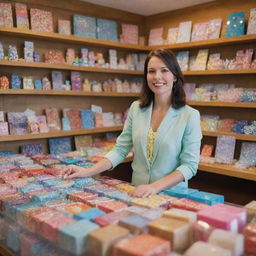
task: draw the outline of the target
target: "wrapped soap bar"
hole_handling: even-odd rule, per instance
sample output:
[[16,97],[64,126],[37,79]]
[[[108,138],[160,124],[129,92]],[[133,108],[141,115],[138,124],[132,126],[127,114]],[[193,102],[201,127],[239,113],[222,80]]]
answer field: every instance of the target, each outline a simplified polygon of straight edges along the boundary
[[162,216],[165,209],[163,208],[158,207],[160,208],[155,208],[149,209],[143,213],[139,215],[141,215],[141,216],[146,218],[150,220],[154,220],[160,218]]
[[146,256],[153,256],[155,255],[160,256],[164,256],[169,255],[170,251],[171,250],[169,241],[149,234],[142,234],[129,239],[124,239],[114,246],[114,251],[113,256]]
[[98,196],[98,195],[93,193],[87,192],[77,192],[75,193],[69,194],[69,199],[70,199],[74,201],[86,203],[88,202],[88,200],[96,199]]
[[55,200],[63,198],[65,198],[65,195],[58,193],[60,192],[54,191],[52,192],[39,194],[33,195],[33,200],[37,202],[43,202]]
[[12,199],[16,199],[22,197],[22,194],[16,193],[15,194],[11,194],[2,196],[0,196],[0,211],[3,211],[4,209],[4,202]]
[[217,203],[224,203],[224,196],[222,195],[211,193],[199,191],[192,194],[188,195],[188,199],[189,199],[203,203],[210,205],[213,205]]
[[245,225],[247,221],[247,215],[246,210],[240,207],[232,206],[232,205],[217,203],[219,204],[215,204],[217,205],[212,206],[213,208],[220,212],[220,211],[227,212],[234,215],[238,222],[238,228],[239,232],[241,232]]
[[100,210],[102,210],[107,213],[118,211],[119,211],[128,207],[128,205],[124,203],[119,201],[114,200],[112,201],[99,203],[97,206]]
[[215,229],[211,234],[208,241],[209,243],[220,247],[228,250],[232,252],[232,256],[238,256],[243,255],[244,251],[244,239],[243,235],[234,233],[227,231],[219,229]]
[[202,203],[196,202],[186,198],[182,198],[174,202],[169,206],[172,208],[176,208],[183,209],[191,211],[197,212],[201,210],[210,207],[207,205]]
[[207,242],[209,238],[210,235],[214,229],[214,228],[207,223],[208,222],[200,221],[200,220],[193,223],[192,227],[192,231],[193,241],[202,241]]
[[166,211],[163,214],[164,217],[176,219],[184,221],[191,223],[193,223],[197,220],[197,216],[195,212],[185,210],[174,208],[173,208]]
[[184,198],[188,198],[188,196],[196,192],[198,192],[198,190],[197,189],[183,188],[177,187],[179,188],[171,188],[167,190],[165,190],[165,194],[175,197]]
[[7,225],[7,221],[2,217],[0,217],[0,240],[4,240],[6,237]]
[[6,239],[6,243],[7,247],[11,249],[13,252],[17,253],[20,249],[20,237],[19,239],[20,228],[17,226],[13,224],[10,224],[7,229]]
[[63,216],[65,215],[60,214],[59,216],[54,216],[54,217],[49,219],[42,223],[41,235],[50,241],[56,242],[58,237],[59,229],[64,226],[72,223],[76,221],[75,220],[69,217]]
[[118,224],[118,223],[121,219],[131,215],[131,213],[124,211],[120,211],[118,212],[113,212],[102,215],[99,216],[94,219],[94,222],[103,227],[104,227],[111,224]]
[[130,232],[126,229],[117,225],[109,225],[109,226],[98,229],[95,230],[90,232],[87,237],[87,242],[89,255],[94,256],[108,256],[112,255],[113,251],[113,245],[115,244],[119,241],[123,239],[128,237],[129,233]]
[[106,192],[105,191],[104,195],[111,198],[121,201],[127,204],[131,203],[131,202],[134,198],[129,196],[128,194],[117,190],[114,191]]
[[249,220],[253,218],[254,215],[255,217],[256,213],[256,201],[254,200],[250,202],[243,207],[246,209],[248,216],[248,218]]
[[119,190],[127,193],[135,189],[135,187],[129,184],[123,183],[124,184],[120,184],[116,185],[116,188]]
[[184,256],[206,256],[204,255],[211,256],[217,256],[215,255],[222,256],[230,256],[232,255],[230,251],[219,247],[211,244],[200,241],[199,241],[195,243],[185,252]]
[[83,178],[77,178],[73,179],[74,183],[74,186],[80,188],[81,188],[92,185],[97,184],[101,183],[100,182],[90,177],[87,177]]
[[59,246],[66,251],[76,255],[81,255],[86,252],[87,243],[87,239],[88,233],[99,228],[99,226],[98,225],[87,220],[82,220],[66,225],[60,228],[59,232],[58,241]]
[[138,206],[130,206],[126,208],[125,211],[132,213],[130,214],[139,215],[145,213],[147,210],[148,212],[148,209],[144,207]]
[[76,203],[70,203],[63,205],[57,206],[55,209],[67,215],[71,215],[78,214],[90,209],[91,207],[83,203],[78,202]]
[[213,208],[213,206],[202,210],[198,212],[198,220],[201,220],[206,222],[215,227],[234,232],[238,232],[238,222],[237,217],[233,214],[227,211],[219,211],[221,210],[217,208]]
[[20,235],[20,255],[23,256],[32,256],[31,253],[31,249],[35,244],[39,242],[39,240],[33,233],[25,232],[21,232]]
[[245,244],[245,252],[249,254],[255,255],[256,253],[256,223],[251,223],[247,225],[246,226],[243,231],[245,241],[244,246]]
[[147,231],[147,225],[150,221],[150,220],[144,217],[136,215],[132,215],[134,216],[130,216],[123,218],[119,221],[119,225],[124,227],[128,229],[132,234],[137,235],[141,233],[146,233]]
[[84,220],[95,221],[93,220],[97,217],[105,214],[105,212],[100,210],[96,208],[90,208],[90,209],[83,211],[74,215],[74,218],[79,220],[84,219]]
[[151,221],[148,225],[149,232],[150,234],[158,236],[164,239],[170,240],[173,250],[178,251],[178,252],[187,249],[190,244],[190,227],[189,223],[175,219],[168,218],[164,217],[161,217],[161,218]]
[[113,199],[106,197],[97,197],[97,198],[89,200],[88,199],[88,204],[94,207],[97,207],[99,203],[100,204],[101,202],[101,205],[104,201],[104,203],[114,201]]

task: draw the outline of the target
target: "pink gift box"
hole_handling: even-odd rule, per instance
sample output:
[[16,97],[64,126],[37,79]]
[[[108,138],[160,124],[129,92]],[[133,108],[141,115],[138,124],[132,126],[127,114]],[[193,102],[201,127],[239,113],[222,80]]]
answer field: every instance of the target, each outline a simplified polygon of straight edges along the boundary
[[233,213],[219,207],[214,207],[215,205],[208,208],[199,211],[197,216],[198,220],[200,220],[204,221],[213,226],[217,228],[219,228],[233,232],[238,232],[238,221],[237,216]]

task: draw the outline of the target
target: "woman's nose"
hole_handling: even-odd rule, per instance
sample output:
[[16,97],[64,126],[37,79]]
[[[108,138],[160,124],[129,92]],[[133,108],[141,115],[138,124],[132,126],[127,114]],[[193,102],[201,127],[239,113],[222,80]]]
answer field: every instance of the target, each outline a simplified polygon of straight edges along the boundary
[[161,78],[161,71],[156,71],[155,73],[155,77],[156,79]]

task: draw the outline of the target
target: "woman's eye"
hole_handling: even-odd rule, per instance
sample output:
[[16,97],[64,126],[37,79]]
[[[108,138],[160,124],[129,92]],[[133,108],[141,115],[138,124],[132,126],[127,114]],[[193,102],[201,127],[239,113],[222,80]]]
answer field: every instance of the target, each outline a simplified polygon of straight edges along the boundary
[[154,73],[154,70],[148,70],[148,73],[152,73],[150,74]]
[[167,69],[162,69],[162,72],[169,72],[169,70]]

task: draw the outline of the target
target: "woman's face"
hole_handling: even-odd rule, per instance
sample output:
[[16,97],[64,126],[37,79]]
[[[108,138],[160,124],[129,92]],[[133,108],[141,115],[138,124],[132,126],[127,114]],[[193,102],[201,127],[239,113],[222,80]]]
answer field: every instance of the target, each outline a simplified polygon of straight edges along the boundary
[[173,85],[173,84],[176,80],[176,78],[172,73],[167,67],[166,64],[159,58],[154,56],[149,60],[148,64],[147,73],[147,82],[150,89],[155,95],[155,96],[159,96],[164,95],[164,97],[168,97],[171,96]]

